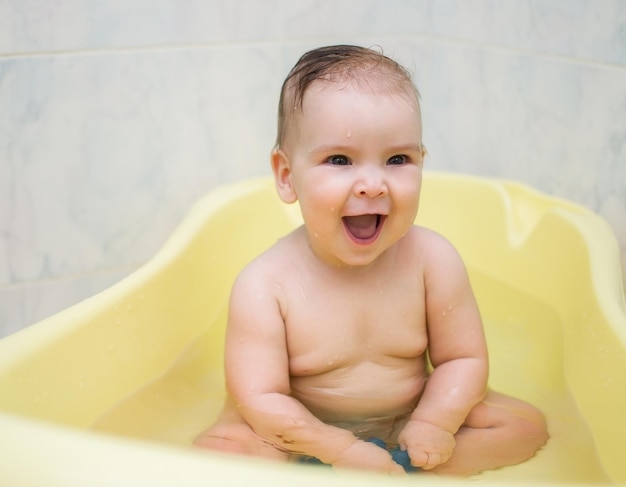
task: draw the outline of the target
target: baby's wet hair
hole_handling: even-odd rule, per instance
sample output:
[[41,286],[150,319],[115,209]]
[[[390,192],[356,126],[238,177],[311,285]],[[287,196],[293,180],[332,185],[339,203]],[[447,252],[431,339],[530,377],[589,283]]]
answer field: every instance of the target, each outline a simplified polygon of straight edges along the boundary
[[419,107],[419,94],[407,69],[394,60],[383,54],[382,49],[367,48],[353,45],[332,45],[318,48],[307,52],[301,56],[284,81],[281,90],[278,109],[278,125],[276,146],[280,148],[284,141],[286,128],[295,111],[302,108],[305,93],[314,82],[319,80],[340,83],[355,83],[359,86],[386,90],[390,93],[398,93],[406,96]]

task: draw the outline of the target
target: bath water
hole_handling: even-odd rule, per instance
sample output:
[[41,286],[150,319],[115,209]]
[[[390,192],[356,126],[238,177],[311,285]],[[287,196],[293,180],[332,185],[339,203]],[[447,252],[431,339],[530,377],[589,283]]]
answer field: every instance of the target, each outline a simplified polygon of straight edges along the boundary
[[[471,479],[486,482],[516,479],[527,482],[610,483],[600,464],[589,428],[580,414],[563,376],[563,347],[562,324],[554,310],[539,300],[520,292],[508,285],[470,270],[472,282],[482,313],[490,354],[490,384],[493,389],[525,399],[541,409],[547,417],[550,439],[547,445],[532,459],[519,465],[483,473]],[[209,350],[215,350],[215,340],[222,340],[222,333],[212,330],[197,339],[178,359],[164,376],[133,394],[96,420],[92,426],[93,430],[189,448],[194,437],[213,422],[219,413],[224,397],[224,383],[220,366],[223,357],[210,356]]]

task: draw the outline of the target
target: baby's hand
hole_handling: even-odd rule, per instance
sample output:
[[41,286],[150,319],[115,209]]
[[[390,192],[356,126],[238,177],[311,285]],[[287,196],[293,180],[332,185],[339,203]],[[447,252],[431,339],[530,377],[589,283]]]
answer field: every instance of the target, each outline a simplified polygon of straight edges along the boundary
[[425,470],[431,469],[438,465],[446,462],[450,457],[456,445],[454,435],[448,431],[433,424],[417,420],[410,420],[400,434],[398,440],[401,446],[407,449],[413,466],[422,468]]
[[346,468],[352,468],[377,471],[393,475],[403,476],[407,475],[402,466],[395,462],[388,451],[374,444],[359,440],[357,440],[349,447],[341,453],[339,457],[332,462],[333,467]]

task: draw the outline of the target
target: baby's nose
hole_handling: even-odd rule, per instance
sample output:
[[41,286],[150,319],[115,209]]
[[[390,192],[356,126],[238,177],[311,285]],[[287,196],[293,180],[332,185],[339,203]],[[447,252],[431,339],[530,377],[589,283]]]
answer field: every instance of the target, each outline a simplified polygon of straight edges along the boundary
[[355,193],[359,196],[373,198],[383,196],[387,194],[387,187],[384,176],[383,171],[377,168],[365,168],[360,171],[359,178],[355,185]]

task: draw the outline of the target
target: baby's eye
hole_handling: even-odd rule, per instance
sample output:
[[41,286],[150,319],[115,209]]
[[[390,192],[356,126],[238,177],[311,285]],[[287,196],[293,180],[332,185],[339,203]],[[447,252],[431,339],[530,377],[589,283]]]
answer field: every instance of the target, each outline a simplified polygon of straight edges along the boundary
[[406,155],[401,154],[399,155],[395,155],[389,158],[387,162],[387,165],[402,165],[406,164],[410,162],[410,158]]
[[332,155],[325,161],[329,164],[334,165],[350,165],[350,161],[349,160],[346,156],[340,155]]

